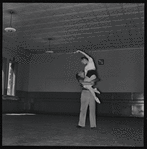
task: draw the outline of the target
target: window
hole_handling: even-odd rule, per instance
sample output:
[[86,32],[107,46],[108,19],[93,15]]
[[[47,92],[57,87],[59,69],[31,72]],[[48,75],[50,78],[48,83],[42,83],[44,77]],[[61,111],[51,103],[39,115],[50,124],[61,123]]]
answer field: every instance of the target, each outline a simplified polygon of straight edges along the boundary
[[3,60],[2,69],[2,95],[4,95],[4,62]]
[[4,95],[4,70],[2,68],[2,95]]
[[8,73],[8,78],[7,91],[7,95],[14,96],[15,96],[15,79],[16,81],[15,77],[16,79],[15,74],[15,62],[11,61],[9,62]]
[[6,67],[7,59],[3,57],[2,60],[2,95],[6,94],[5,93],[5,89],[6,77]]

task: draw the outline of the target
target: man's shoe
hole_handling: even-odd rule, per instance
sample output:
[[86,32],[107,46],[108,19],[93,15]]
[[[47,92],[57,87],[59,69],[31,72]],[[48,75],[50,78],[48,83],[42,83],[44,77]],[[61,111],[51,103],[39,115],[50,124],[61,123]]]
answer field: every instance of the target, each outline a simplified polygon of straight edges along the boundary
[[96,129],[96,127],[89,127],[92,129]]
[[85,128],[83,127],[78,125],[75,127],[80,128]]

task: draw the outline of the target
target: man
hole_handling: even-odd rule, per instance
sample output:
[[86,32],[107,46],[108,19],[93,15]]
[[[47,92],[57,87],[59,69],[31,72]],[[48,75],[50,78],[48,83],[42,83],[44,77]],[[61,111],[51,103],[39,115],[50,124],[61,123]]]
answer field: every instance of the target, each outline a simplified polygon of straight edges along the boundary
[[[90,124],[91,129],[96,128],[96,122],[95,107],[95,101],[94,97],[89,90],[83,87],[82,89],[81,98],[81,104],[80,113],[78,125],[77,127],[80,128],[84,128],[85,126],[86,115],[88,106],[89,106],[89,110]],[[84,82],[84,78],[85,76],[83,71],[83,73],[81,72],[77,74],[76,73],[76,77],[79,82],[82,86],[87,85],[94,85],[93,81],[91,82]]]

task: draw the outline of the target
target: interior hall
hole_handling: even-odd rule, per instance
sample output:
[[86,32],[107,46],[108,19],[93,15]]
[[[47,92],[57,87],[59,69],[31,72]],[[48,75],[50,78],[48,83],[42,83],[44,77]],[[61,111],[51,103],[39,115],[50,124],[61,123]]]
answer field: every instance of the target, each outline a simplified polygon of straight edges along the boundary
[[[144,3],[57,3],[31,2],[29,3],[2,3],[2,146],[98,146],[117,146],[144,147]],[[92,85],[92,79],[94,76],[94,82]],[[83,73],[83,78],[79,75]],[[99,104],[95,99],[99,99]],[[90,81],[85,82],[88,78]]]

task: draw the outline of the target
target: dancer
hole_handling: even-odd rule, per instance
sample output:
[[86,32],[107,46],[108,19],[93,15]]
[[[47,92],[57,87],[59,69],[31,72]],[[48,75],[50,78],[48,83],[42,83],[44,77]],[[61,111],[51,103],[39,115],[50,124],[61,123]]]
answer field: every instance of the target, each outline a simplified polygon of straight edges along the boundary
[[[86,65],[84,69],[85,76],[84,79],[85,82],[95,81],[97,77],[96,69],[93,59],[88,55],[84,52],[79,50],[78,50],[75,52],[73,53],[81,53],[86,57],[82,57],[81,60],[81,62]],[[98,88],[94,88],[93,90],[92,85],[86,85],[85,88],[89,89],[90,93],[91,92],[94,97],[96,101],[96,102],[100,103],[100,99],[99,101],[98,97],[96,97],[95,92],[99,93],[100,95],[100,92],[96,89]]]

